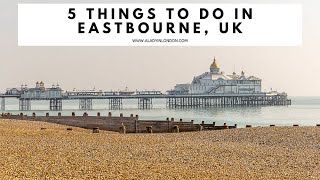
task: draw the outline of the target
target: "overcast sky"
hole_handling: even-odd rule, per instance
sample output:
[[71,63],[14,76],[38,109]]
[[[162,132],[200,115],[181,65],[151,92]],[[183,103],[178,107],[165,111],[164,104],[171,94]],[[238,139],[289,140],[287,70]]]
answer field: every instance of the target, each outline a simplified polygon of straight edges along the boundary
[[174,2],[178,3],[189,2],[205,3],[230,2],[248,3],[253,2],[280,2],[287,3],[301,2],[303,6],[303,45],[299,47],[17,47],[17,3],[78,3],[137,2],[143,1],[118,1],[64,0],[40,0],[36,1],[32,0],[0,0],[0,92],[4,92],[7,87],[19,87],[21,83],[27,83],[29,87],[34,86],[36,81],[44,81],[48,87],[57,81],[64,90],[81,89],[89,89],[93,88],[107,90],[114,90],[123,89],[127,86],[130,90],[141,89],[157,89],[164,90],[171,89],[175,84],[191,82],[194,76],[198,75],[208,70],[214,56],[225,73],[231,74],[235,66],[236,72],[240,73],[243,68],[247,75],[254,75],[262,79],[263,89],[273,89],[286,92],[292,96],[320,96],[320,45],[320,10],[320,0],[298,0],[292,1],[288,0],[258,1],[191,1],[173,1],[169,0],[163,1],[147,1],[157,3]]

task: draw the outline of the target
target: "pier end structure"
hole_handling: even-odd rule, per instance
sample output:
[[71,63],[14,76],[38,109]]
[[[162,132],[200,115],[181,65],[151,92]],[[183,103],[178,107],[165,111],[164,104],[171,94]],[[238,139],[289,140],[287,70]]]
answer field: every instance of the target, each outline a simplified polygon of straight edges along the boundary
[[287,94],[274,91],[267,92],[263,92],[261,84],[262,80],[259,78],[252,75],[246,75],[243,69],[238,75],[235,71],[231,74],[225,74],[221,69],[215,57],[214,57],[208,71],[194,77],[191,83],[177,84],[175,86],[172,90],[167,91],[168,95],[172,95],[167,98],[167,107],[172,108],[194,108],[213,107],[236,106],[262,106],[271,105],[269,106],[278,105],[291,105],[291,100],[287,98]]

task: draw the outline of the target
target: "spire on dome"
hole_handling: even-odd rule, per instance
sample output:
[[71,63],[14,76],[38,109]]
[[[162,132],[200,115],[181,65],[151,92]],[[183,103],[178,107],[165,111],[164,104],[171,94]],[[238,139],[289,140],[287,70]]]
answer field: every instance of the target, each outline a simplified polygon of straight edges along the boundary
[[220,67],[218,63],[217,64],[216,59],[214,56],[213,63],[210,65],[210,69],[220,69]]
[[220,68],[219,64],[216,62],[216,58],[214,57],[212,64],[210,66],[210,72],[214,74],[219,74]]

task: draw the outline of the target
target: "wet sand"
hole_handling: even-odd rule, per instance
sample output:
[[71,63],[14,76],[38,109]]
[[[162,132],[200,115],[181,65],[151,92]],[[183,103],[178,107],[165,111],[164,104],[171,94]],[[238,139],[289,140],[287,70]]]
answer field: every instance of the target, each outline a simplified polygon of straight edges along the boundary
[[0,120],[0,177],[7,178],[54,178],[97,179],[101,178],[110,179],[221,179],[281,179],[285,178],[294,179],[320,179],[320,127],[272,127],[244,128],[225,130],[180,133],[147,134],[122,134],[104,131],[93,134],[91,130],[72,127],[72,131],[67,131],[67,126],[40,122],[5,120]]

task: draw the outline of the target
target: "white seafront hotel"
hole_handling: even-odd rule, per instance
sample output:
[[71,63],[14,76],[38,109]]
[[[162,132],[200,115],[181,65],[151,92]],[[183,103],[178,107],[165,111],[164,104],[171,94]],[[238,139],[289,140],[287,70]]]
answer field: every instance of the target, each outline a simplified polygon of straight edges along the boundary
[[220,67],[214,58],[213,62],[210,66],[210,71],[195,77],[191,83],[183,84],[177,84],[173,90],[168,91],[169,94],[252,94],[261,93],[261,79],[254,76],[246,76],[243,70],[240,75],[236,74],[234,71],[232,75],[227,75],[220,71]]

